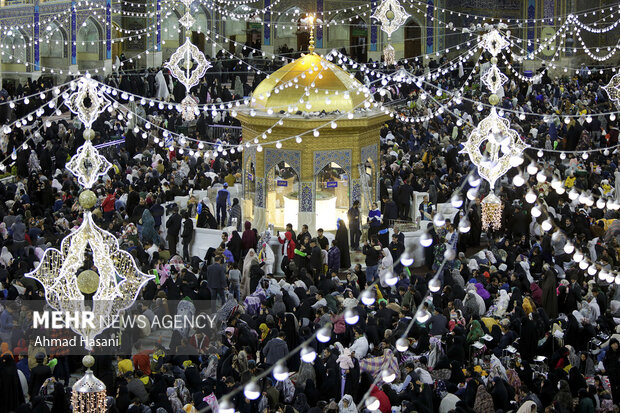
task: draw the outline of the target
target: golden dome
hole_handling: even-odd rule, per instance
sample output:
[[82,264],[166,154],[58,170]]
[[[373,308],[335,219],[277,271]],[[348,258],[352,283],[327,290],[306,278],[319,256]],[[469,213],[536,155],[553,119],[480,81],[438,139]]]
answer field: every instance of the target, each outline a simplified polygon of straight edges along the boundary
[[[279,69],[261,82],[254,91],[252,96],[255,100],[250,103],[250,107],[265,111],[271,108],[273,112],[288,111],[290,107],[296,108],[295,112],[299,111],[304,112],[333,112],[337,110],[343,112],[350,112],[357,108],[364,108],[365,93],[359,91],[365,86],[341,68],[315,53],[311,53],[303,56]],[[305,95],[307,90],[310,95]]]

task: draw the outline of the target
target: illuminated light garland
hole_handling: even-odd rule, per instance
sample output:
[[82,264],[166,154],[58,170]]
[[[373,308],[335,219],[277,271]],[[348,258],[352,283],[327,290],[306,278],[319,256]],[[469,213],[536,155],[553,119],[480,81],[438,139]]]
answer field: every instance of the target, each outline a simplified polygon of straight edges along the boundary
[[482,227],[483,230],[499,230],[501,227],[502,214],[503,206],[500,199],[492,192],[484,198],[481,203]]
[[73,113],[77,115],[79,120],[85,125],[86,129],[90,129],[93,123],[103,111],[107,109],[111,102],[104,97],[98,87],[98,82],[88,77],[82,77],[78,82],[78,90],[68,97],[65,104]]
[[612,77],[610,81],[607,85],[602,87],[608,95],[610,100],[613,101],[616,106],[620,110],[620,74],[617,74]]

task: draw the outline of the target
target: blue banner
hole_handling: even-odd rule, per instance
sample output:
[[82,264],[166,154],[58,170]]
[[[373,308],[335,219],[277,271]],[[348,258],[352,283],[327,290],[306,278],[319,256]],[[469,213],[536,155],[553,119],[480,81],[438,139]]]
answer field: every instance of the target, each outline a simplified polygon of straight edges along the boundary
[[336,188],[338,186],[338,182],[336,181],[330,181],[326,183],[326,187],[329,188]]
[[277,186],[280,187],[287,187],[288,185],[288,181],[282,180],[278,180],[277,182]]

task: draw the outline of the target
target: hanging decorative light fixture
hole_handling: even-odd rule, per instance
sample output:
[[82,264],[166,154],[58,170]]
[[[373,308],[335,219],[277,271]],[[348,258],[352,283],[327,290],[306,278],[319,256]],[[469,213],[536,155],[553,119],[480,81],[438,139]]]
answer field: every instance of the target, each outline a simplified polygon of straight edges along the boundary
[[371,17],[381,22],[381,29],[387,34],[388,38],[387,44],[383,51],[385,64],[389,65],[393,65],[395,61],[395,54],[393,46],[390,43],[392,33],[399,29],[406,21],[410,16],[400,4],[398,0],[383,0]]
[[[142,286],[155,277],[142,273],[137,267],[131,254],[119,248],[118,241],[112,234],[99,228],[94,222],[91,210],[95,205],[97,200],[96,196],[90,189],[100,176],[104,175],[111,165],[97,150],[89,140],[95,135],[92,129],[86,129],[83,134],[86,140],[66,166],[77,178],[79,183],[85,188],[79,195],[79,204],[84,209],[82,225],[62,240],[60,250],[50,248],[46,250],[39,264],[32,272],[25,274],[26,277],[35,279],[43,285],[47,303],[55,310],[66,313],[82,313],[89,312],[94,315],[91,323],[71,324],[71,329],[83,337],[82,344],[88,350],[92,349],[95,337],[111,326],[116,315],[133,304]],[[90,126],[95,119],[91,117],[92,106],[81,105],[76,98],[72,103],[78,112],[78,117],[88,120]],[[93,92],[91,82],[79,82],[78,96],[84,96]],[[91,263],[93,268],[84,269],[86,262]],[[87,302],[85,296],[91,297]]]
[[482,222],[482,229],[486,230],[490,229],[497,230],[501,227],[501,222],[503,206],[500,199],[493,193],[491,193],[481,202]]
[[610,81],[607,85],[602,87],[608,95],[610,100],[614,102],[617,108],[620,109],[620,74],[617,74],[612,77]]
[[83,357],[82,363],[87,369],[83,377],[76,382],[72,389],[72,393],[71,402],[74,413],[80,413],[103,412],[107,410],[106,403],[107,394],[106,393],[106,387],[104,383],[95,377],[90,367],[94,365],[95,361],[93,356],[89,355]]

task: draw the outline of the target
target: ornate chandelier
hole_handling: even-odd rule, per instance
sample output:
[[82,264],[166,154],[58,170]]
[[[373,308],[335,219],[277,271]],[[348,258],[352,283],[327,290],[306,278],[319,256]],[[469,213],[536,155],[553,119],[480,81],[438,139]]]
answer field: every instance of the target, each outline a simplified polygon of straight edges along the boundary
[[620,74],[617,74],[612,77],[607,85],[602,87],[608,95],[610,100],[614,102],[617,108],[620,110]]
[[386,64],[390,65],[394,64],[394,49],[390,43],[391,35],[403,25],[410,16],[400,4],[398,0],[383,0],[371,17],[381,22],[381,29],[388,35],[388,43],[384,49],[384,60]]
[[509,120],[499,116],[495,107],[500,100],[496,93],[508,79],[497,67],[497,55],[510,44],[499,31],[494,28],[480,38],[481,45],[493,56],[491,60],[492,66],[481,78],[482,82],[493,92],[489,97],[489,103],[493,106],[488,116],[481,120],[470,134],[461,153],[467,153],[472,163],[477,167],[479,175],[490,183],[491,193],[482,201],[482,223],[484,229],[492,228],[499,229],[501,222],[502,205],[500,199],[494,194],[495,182],[521,161],[521,153],[529,146],[521,140],[517,131],[510,128]]
[[[212,66],[199,48],[192,44],[189,37],[186,35],[186,41],[172,55],[169,61],[164,64],[170,71],[173,77],[177,78],[185,87],[187,96],[180,103],[180,111],[184,120],[191,121],[195,119],[199,112],[197,102],[190,95],[190,89],[198,84],[200,80],[208,69]],[[178,22],[187,30],[196,22],[195,18],[190,14],[190,8],[193,0],[181,0],[186,9],[185,15]],[[194,68],[194,61],[196,65]]]
[[[140,290],[153,276],[145,274],[140,271],[129,253],[120,249],[116,237],[96,225],[90,211],[96,204],[97,198],[90,189],[100,177],[105,174],[111,165],[92,145],[90,140],[94,133],[91,129],[86,129],[83,134],[86,140],[66,166],[77,178],[80,185],[86,188],[79,194],[79,203],[84,210],[82,225],[62,240],[60,250],[50,248],[46,250],[38,266],[25,276],[39,281],[44,286],[46,302],[55,310],[70,314],[91,312],[94,316],[91,323],[71,324],[70,328],[82,337],[82,343],[87,350],[91,350],[94,338],[112,325],[115,316],[133,304]],[[79,113],[78,117],[94,121],[84,113],[84,106],[77,98],[72,101]],[[93,90],[90,82],[79,82],[78,96],[87,96],[83,89]]]

